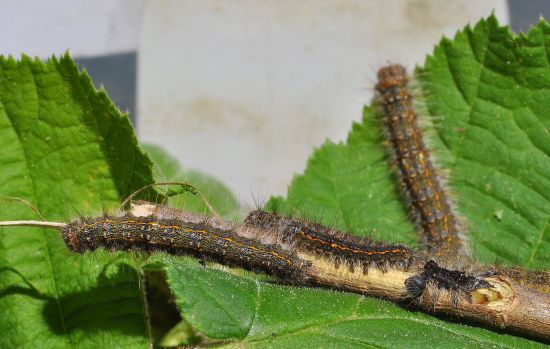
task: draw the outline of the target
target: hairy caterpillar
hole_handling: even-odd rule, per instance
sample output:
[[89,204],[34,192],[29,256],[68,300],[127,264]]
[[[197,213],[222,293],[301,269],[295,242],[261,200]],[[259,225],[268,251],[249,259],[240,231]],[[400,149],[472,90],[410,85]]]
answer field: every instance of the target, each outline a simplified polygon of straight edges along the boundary
[[339,232],[334,229],[315,223],[310,223],[296,218],[282,216],[272,213],[257,210],[249,213],[245,219],[245,224],[280,234],[283,243],[292,245],[292,248],[298,251],[313,251],[321,256],[333,258],[337,265],[342,264],[346,265],[353,270],[358,264],[365,273],[373,266],[385,267],[390,265],[397,266],[407,269],[414,259],[414,252],[406,246],[388,244]]
[[459,255],[467,255],[467,247],[461,236],[460,222],[452,210],[449,198],[433,165],[428,151],[423,140],[422,132],[418,124],[417,114],[413,107],[413,101],[412,96],[408,89],[409,78],[404,67],[400,65],[390,65],[379,70],[376,88],[380,96],[380,102],[384,115],[384,123],[391,146],[391,150],[404,193],[408,200],[410,212],[415,219],[425,243],[429,250],[434,252],[438,255],[445,255],[455,257]]
[[233,231],[220,229],[200,222],[191,222],[180,219],[161,219],[151,216],[139,217],[128,214],[120,217],[114,216],[104,216],[97,218],[85,218],[76,220],[69,223],[62,229],[61,234],[68,248],[74,252],[81,253],[101,247],[108,250],[133,250],[149,252],[165,252],[175,255],[189,255],[212,260],[231,266],[242,267],[249,270],[263,272],[277,276],[287,280],[294,280],[302,278],[309,263],[297,257],[295,252],[284,250],[276,245],[260,244],[256,240],[237,235]]

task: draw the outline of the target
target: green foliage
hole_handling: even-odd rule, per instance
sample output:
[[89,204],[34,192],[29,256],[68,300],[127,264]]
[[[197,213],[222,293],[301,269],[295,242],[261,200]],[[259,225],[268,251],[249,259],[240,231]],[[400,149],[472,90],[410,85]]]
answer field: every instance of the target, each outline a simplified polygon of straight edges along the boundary
[[[415,75],[421,98],[416,102],[427,118],[426,129],[439,165],[448,170],[449,186],[470,231],[471,243],[480,261],[493,262],[497,260],[525,266],[549,268],[550,156],[550,96],[547,51],[550,27],[543,21],[526,36],[514,37],[492,17],[460,33],[452,40],[444,39]],[[0,58],[0,195],[23,198],[34,204],[48,220],[67,220],[78,215],[97,214],[116,207],[123,197],[154,181],[150,160],[139,148],[128,119],[118,111],[103,91],[96,92],[86,73],[80,73],[68,56],[46,62]],[[293,348],[298,347],[537,347],[537,343],[517,337],[444,321],[397,307],[384,301],[324,290],[284,286],[263,282],[256,274],[206,268],[186,259],[157,255],[147,265],[165,270],[183,319],[211,341],[228,346]],[[69,253],[54,230],[12,228],[0,231],[0,327],[6,330],[0,338],[0,347],[145,347],[148,341],[138,280],[139,261],[127,255],[98,252],[84,256]],[[285,198],[272,198],[267,207],[285,213],[304,214],[356,234],[370,234],[377,238],[414,244],[417,235],[407,217],[384,153],[378,117],[373,107],[366,107],[362,122],[354,125],[346,143],[335,144],[328,141],[313,153],[304,174],[295,178]],[[222,185],[204,176],[183,171],[157,149],[148,148],[163,173],[158,180],[183,180],[195,185],[222,214],[228,217],[237,206],[233,195]],[[28,208],[11,204],[0,211],[1,220],[36,219]],[[206,212],[202,199],[186,198],[186,209]]]
[[[48,220],[65,221],[81,214],[98,214],[104,209],[116,208],[120,199],[152,181],[151,163],[138,145],[128,118],[120,113],[103,91],[96,92],[87,74],[80,72],[67,54],[59,59],[53,58],[45,63],[25,57],[20,61],[0,57],[0,194],[29,200]],[[73,254],[67,250],[58,232],[50,229],[22,228],[3,228],[0,235],[0,328],[4,329],[0,341],[0,347],[12,348],[29,347],[145,347],[147,342],[136,261],[123,254],[110,254],[104,251],[85,257]],[[21,205],[4,203],[0,213],[0,220],[38,219],[30,209]]]

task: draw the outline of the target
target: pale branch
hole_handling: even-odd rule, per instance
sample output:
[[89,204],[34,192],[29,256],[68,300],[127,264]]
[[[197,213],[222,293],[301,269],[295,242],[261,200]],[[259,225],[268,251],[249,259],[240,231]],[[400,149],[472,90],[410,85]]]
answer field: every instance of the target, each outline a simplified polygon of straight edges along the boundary
[[31,220],[21,220],[19,221],[4,221],[0,222],[0,226],[24,226],[33,227],[54,228],[61,228],[65,227],[68,223],[56,222],[39,221]]

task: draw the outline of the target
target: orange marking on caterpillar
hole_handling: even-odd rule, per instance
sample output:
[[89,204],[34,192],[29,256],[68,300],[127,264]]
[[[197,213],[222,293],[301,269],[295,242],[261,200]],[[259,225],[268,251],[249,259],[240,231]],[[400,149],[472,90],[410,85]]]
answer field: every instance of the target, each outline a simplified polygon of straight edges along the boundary
[[[276,245],[264,244],[256,240],[240,236],[232,231],[209,227],[204,224],[193,223],[175,219],[160,219],[156,220],[152,217],[126,217],[103,217],[92,219],[83,219],[72,222],[62,229],[62,235],[69,249],[79,253],[100,248],[111,250],[137,250],[150,252],[159,251],[178,255],[187,254],[222,262],[227,265],[240,267],[250,270],[270,273],[288,279],[305,276],[305,269],[309,267],[310,263],[299,258],[295,252],[287,251]],[[220,254],[221,249],[224,253]]]
[[343,263],[348,265],[351,269],[358,265],[362,265],[365,272],[370,268],[386,265],[402,266],[406,269],[413,259],[413,252],[404,246],[398,245],[385,244],[339,232],[316,223],[308,223],[299,219],[291,217],[279,216],[273,213],[269,213],[257,210],[250,213],[245,220],[245,224],[265,230],[271,230],[273,234],[279,235],[282,242],[288,244],[299,252],[312,253],[320,257],[331,257],[336,264]]
[[404,251],[400,249],[385,250],[381,251],[373,251],[354,249],[351,248],[346,246],[342,246],[336,243],[332,243],[306,234],[304,231],[300,231],[300,234],[310,240],[320,242],[321,244],[325,244],[329,245],[333,248],[336,248],[341,250],[359,254],[364,253],[369,255],[380,254],[382,255],[386,253],[401,253]]

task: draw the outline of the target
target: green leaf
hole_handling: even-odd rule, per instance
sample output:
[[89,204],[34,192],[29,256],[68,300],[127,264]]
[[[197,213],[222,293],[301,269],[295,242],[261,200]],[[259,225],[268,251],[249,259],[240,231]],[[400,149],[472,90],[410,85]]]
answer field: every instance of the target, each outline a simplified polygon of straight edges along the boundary
[[159,147],[146,143],[143,147],[156,165],[157,171],[156,179],[158,183],[167,181],[176,182],[185,182],[190,183],[204,195],[204,199],[200,194],[184,193],[174,198],[170,198],[168,202],[170,206],[188,211],[206,214],[210,213],[204,200],[206,199],[210,204],[223,217],[230,218],[234,218],[236,213],[239,208],[239,204],[230,190],[222,183],[212,177],[195,170],[183,170],[178,160]]
[[[97,214],[117,207],[119,199],[152,182],[151,163],[139,148],[127,116],[120,113],[103,90],[96,91],[87,74],[79,72],[69,55],[53,59],[44,62],[23,57],[19,62],[11,58],[0,58],[0,194],[29,200],[48,220],[66,221],[79,215]],[[76,347],[147,347],[146,330],[135,260],[124,254],[112,254],[102,251],[85,256],[76,255],[68,251],[57,230],[30,228],[4,228],[0,232],[0,328],[4,329],[0,341],[0,347],[12,348],[25,347],[55,348]],[[38,219],[29,208],[13,203],[3,203],[0,212],[0,220]]]
[[535,268],[550,268],[550,89],[550,72],[547,46],[550,42],[550,27],[542,20],[525,35],[513,37],[507,27],[499,27],[495,18],[491,16],[488,20],[479,22],[473,30],[469,28],[455,36],[453,41],[444,39],[427,60],[424,68],[419,69],[420,84],[424,92],[427,113],[433,117],[434,126],[432,136],[438,158],[442,166],[450,172],[450,188],[455,195],[459,210],[466,219],[472,246],[479,261],[492,263],[499,260],[505,263]]

